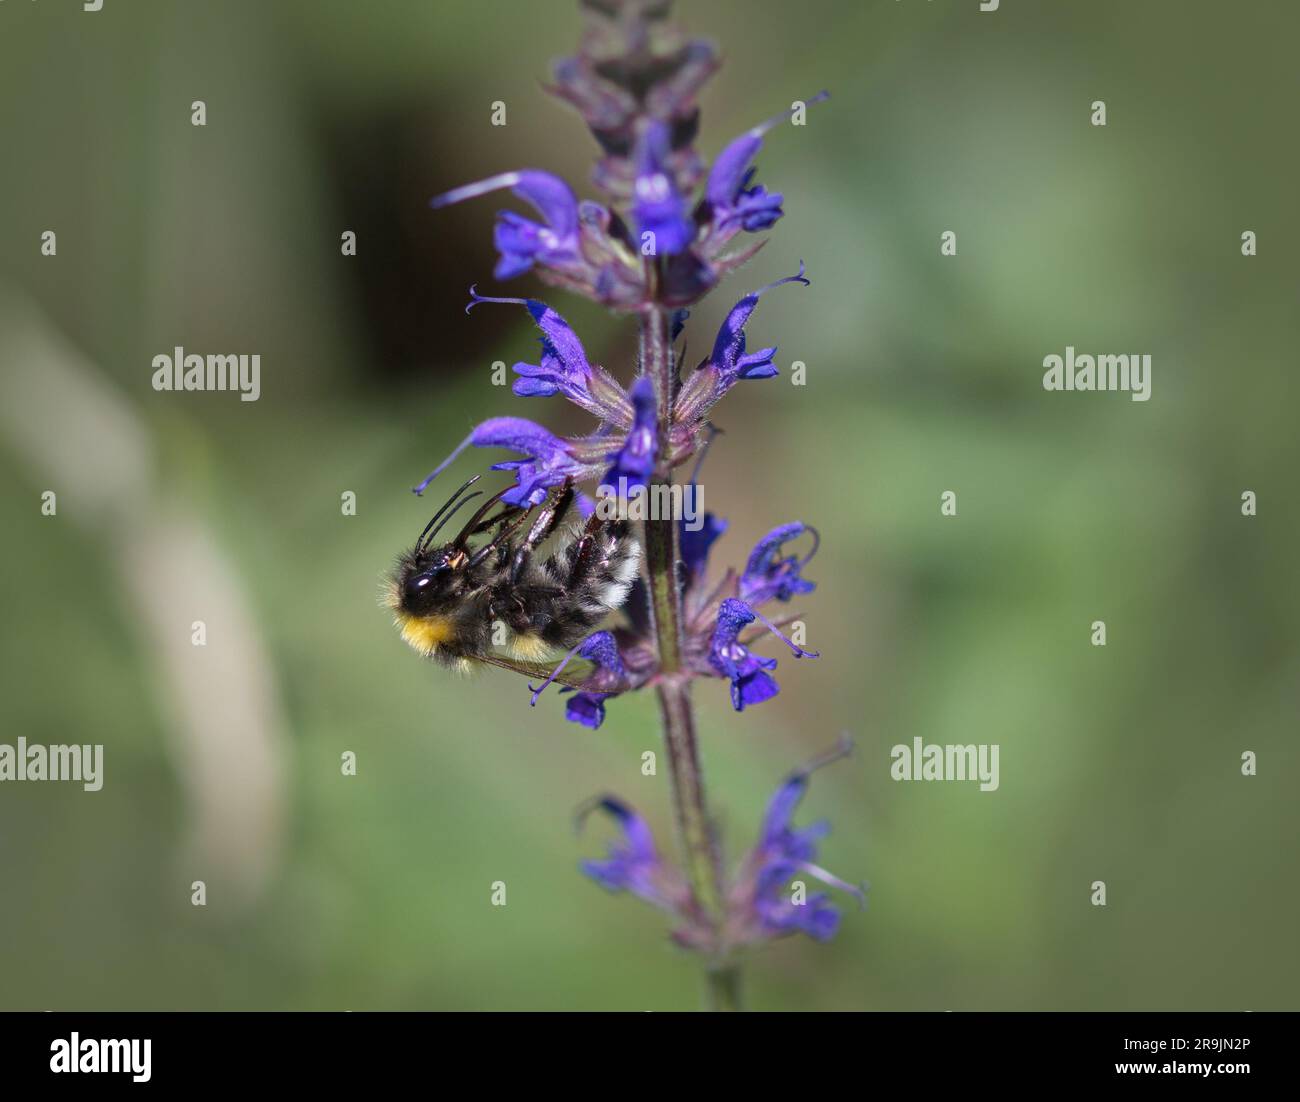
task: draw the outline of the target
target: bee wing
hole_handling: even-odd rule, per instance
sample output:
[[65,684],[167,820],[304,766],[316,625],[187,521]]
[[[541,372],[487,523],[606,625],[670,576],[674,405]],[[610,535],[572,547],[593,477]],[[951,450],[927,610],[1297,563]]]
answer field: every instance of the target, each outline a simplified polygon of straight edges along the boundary
[[[551,677],[556,664],[550,664],[506,658],[495,654],[478,655],[478,660],[503,668],[518,672],[541,681]],[[560,684],[580,690],[596,671],[595,663],[582,659],[574,658],[554,680]]]

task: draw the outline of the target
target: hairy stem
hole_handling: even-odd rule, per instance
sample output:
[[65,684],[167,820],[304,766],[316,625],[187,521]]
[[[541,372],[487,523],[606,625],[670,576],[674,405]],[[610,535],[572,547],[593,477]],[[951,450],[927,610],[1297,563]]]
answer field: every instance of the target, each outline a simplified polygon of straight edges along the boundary
[[706,992],[708,1009],[715,1011],[743,1011],[741,985],[741,974],[739,966],[734,961],[723,961],[711,965],[706,974],[707,985]]
[[[678,579],[678,524],[674,517],[657,517],[644,522],[644,543],[654,625],[660,660],[660,678],[657,689],[670,776],[678,840],[696,904],[719,933],[723,919],[722,871],[707,808],[688,675],[682,670],[681,589]],[[673,472],[666,458],[676,375],[672,354],[669,311],[657,306],[647,309],[641,321],[641,355],[643,371],[652,379],[656,392],[661,463],[655,477],[658,482],[671,484]],[[721,957],[705,960],[705,1002],[709,1010],[740,1010],[739,973],[734,963]]]
[[715,848],[708,819],[688,682],[675,678],[666,678],[659,683],[658,694],[665,744],[668,755],[679,841],[684,853],[686,867],[696,900],[705,913],[716,922],[720,916],[722,904]]

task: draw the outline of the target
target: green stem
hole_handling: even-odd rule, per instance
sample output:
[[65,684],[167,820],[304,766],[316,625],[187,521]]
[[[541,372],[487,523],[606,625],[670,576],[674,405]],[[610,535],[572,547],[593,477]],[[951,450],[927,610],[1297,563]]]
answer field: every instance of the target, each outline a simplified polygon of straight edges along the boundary
[[709,967],[706,973],[708,1008],[713,1011],[743,1011],[743,1004],[741,994],[741,975],[739,966],[733,962],[722,962]]
[[[660,661],[660,676],[657,689],[672,790],[678,841],[696,905],[720,937],[724,920],[721,862],[707,808],[688,675],[682,670],[681,589],[678,580],[678,527],[675,517],[660,517],[644,521],[644,544],[654,627]],[[642,370],[654,382],[658,415],[660,464],[655,481],[670,484],[673,476],[668,457],[668,435],[677,374],[672,355],[668,311],[656,305],[644,312],[641,323]],[[705,997],[708,1010],[741,1010],[739,968],[720,954],[705,960]]]
[[679,842],[684,855],[686,870],[697,902],[704,913],[717,926],[722,914],[722,897],[717,856],[706,806],[689,686],[685,679],[670,677],[660,681],[657,688],[665,744],[668,756]]

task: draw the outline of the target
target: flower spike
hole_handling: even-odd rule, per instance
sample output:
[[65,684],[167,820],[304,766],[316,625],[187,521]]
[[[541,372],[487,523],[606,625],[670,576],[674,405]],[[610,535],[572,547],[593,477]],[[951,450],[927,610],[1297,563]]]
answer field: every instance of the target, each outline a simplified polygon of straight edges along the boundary
[[[512,365],[511,391],[518,398],[563,397],[595,420],[565,436],[534,420],[504,415],[481,420],[413,490],[420,495],[470,448],[503,448],[510,455],[488,469],[510,473],[499,490],[483,492],[470,479],[438,510],[391,576],[386,598],[406,639],[426,656],[460,669],[478,662],[525,675],[532,708],[554,682],[568,721],[599,730],[610,699],[645,687],[659,690],[667,745],[688,745],[693,725],[688,683],[702,677],[726,682],[736,712],[778,695],[778,658],[754,653],[767,632],[777,636],[796,659],[819,657],[775,607],[816,589],[804,573],[818,549],[818,531],[799,520],[770,529],[734,566],[711,571],[709,559],[728,522],[697,498],[700,463],[714,438],[711,409],[739,381],[777,377],[777,345],[748,348],[747,328],[762,297],[779,286],[810,283],[804,266],[735,300],[694,372],[682,370],[700,338],[683,333],[697,303],[758,252],[766,240],[734,241],[739,234],[767,231],[783,216],[784,196],[757,183],[755,162],[769,134],[828,97],[826,91],[770,116],[724,145],[711,167],[698,154],[699,91],[719,62],[713,45],[686,37],[669,14],[673,0],[579,0],[585,28],[577,53],[554,66],[551,90],[580,111],[599,147],[590,180],[598,196],[584,199],[559,176],[536,168],[498,173],[435,196],[429,206],[438,211],[497,192],[511,195],[492,225],[497,281],[525,275],[639,320],[639,352],[621,376],[594,362],[566,317],[541,298],[487,295],[470,286],[466,314],[485,304],[524,307],[539,333],[540,352]],[[581,872],[611,892],[633,894],[668,912],[676,945],[701,953],[708,969],[731,971],[743,948],[797,932],[825,942],[841,924],[835,891],[866,899],[863,891],[820,866],[817,852],[830,824],[794,822],[814,771],[849,753],[847,741],[786,774],[766,805],[754,843],[735,863],[725,863],[692,753],[669,755],[686,863],[678,868],[659,851],[647,820],[619,798],[603,794],[579,811],[578,828],[596,810],[614,826],[603,855],[580,862]],[[518,629],[513,655],[488,642],[487,626],[500,614]],[[554,646],[544,662],[531,652],[539,641]],[[608,510],[611,483],[620,503],[639,508]],[[433,548],[454,519],[459,535]]]

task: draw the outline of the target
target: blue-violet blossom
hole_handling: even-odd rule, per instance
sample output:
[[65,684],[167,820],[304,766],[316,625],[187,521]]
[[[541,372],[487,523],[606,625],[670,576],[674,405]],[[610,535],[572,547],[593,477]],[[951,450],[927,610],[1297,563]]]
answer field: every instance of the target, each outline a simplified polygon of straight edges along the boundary
[[682,874],[659,855],[650,826],[625,803],[612,796],[597,797],[584,812],[601,809],[615,821],[621,835],[609,843],[606,858],[581,862],[580,870],[611,893],[629,892],[672,915],[677,923],[670,936],[681,946],[716,955],[799,932],[817,941],[827,941],[837,932],[841,914],[826,892],[808,893],[803,877],[815,879],[855,897],[860,907],[865,904],[865,890],[840,879],[815,863],[818,842],[830,832],[829,822],[819,821],[804,827],[794,827],[793,816],[808,787],[811,772],[848,754],[852,745],[844,740],[833,750],[789,774],[770,799],[755,845],[745,854],[725,885],[723,919],[716,926],[703,917],[689,896]]

